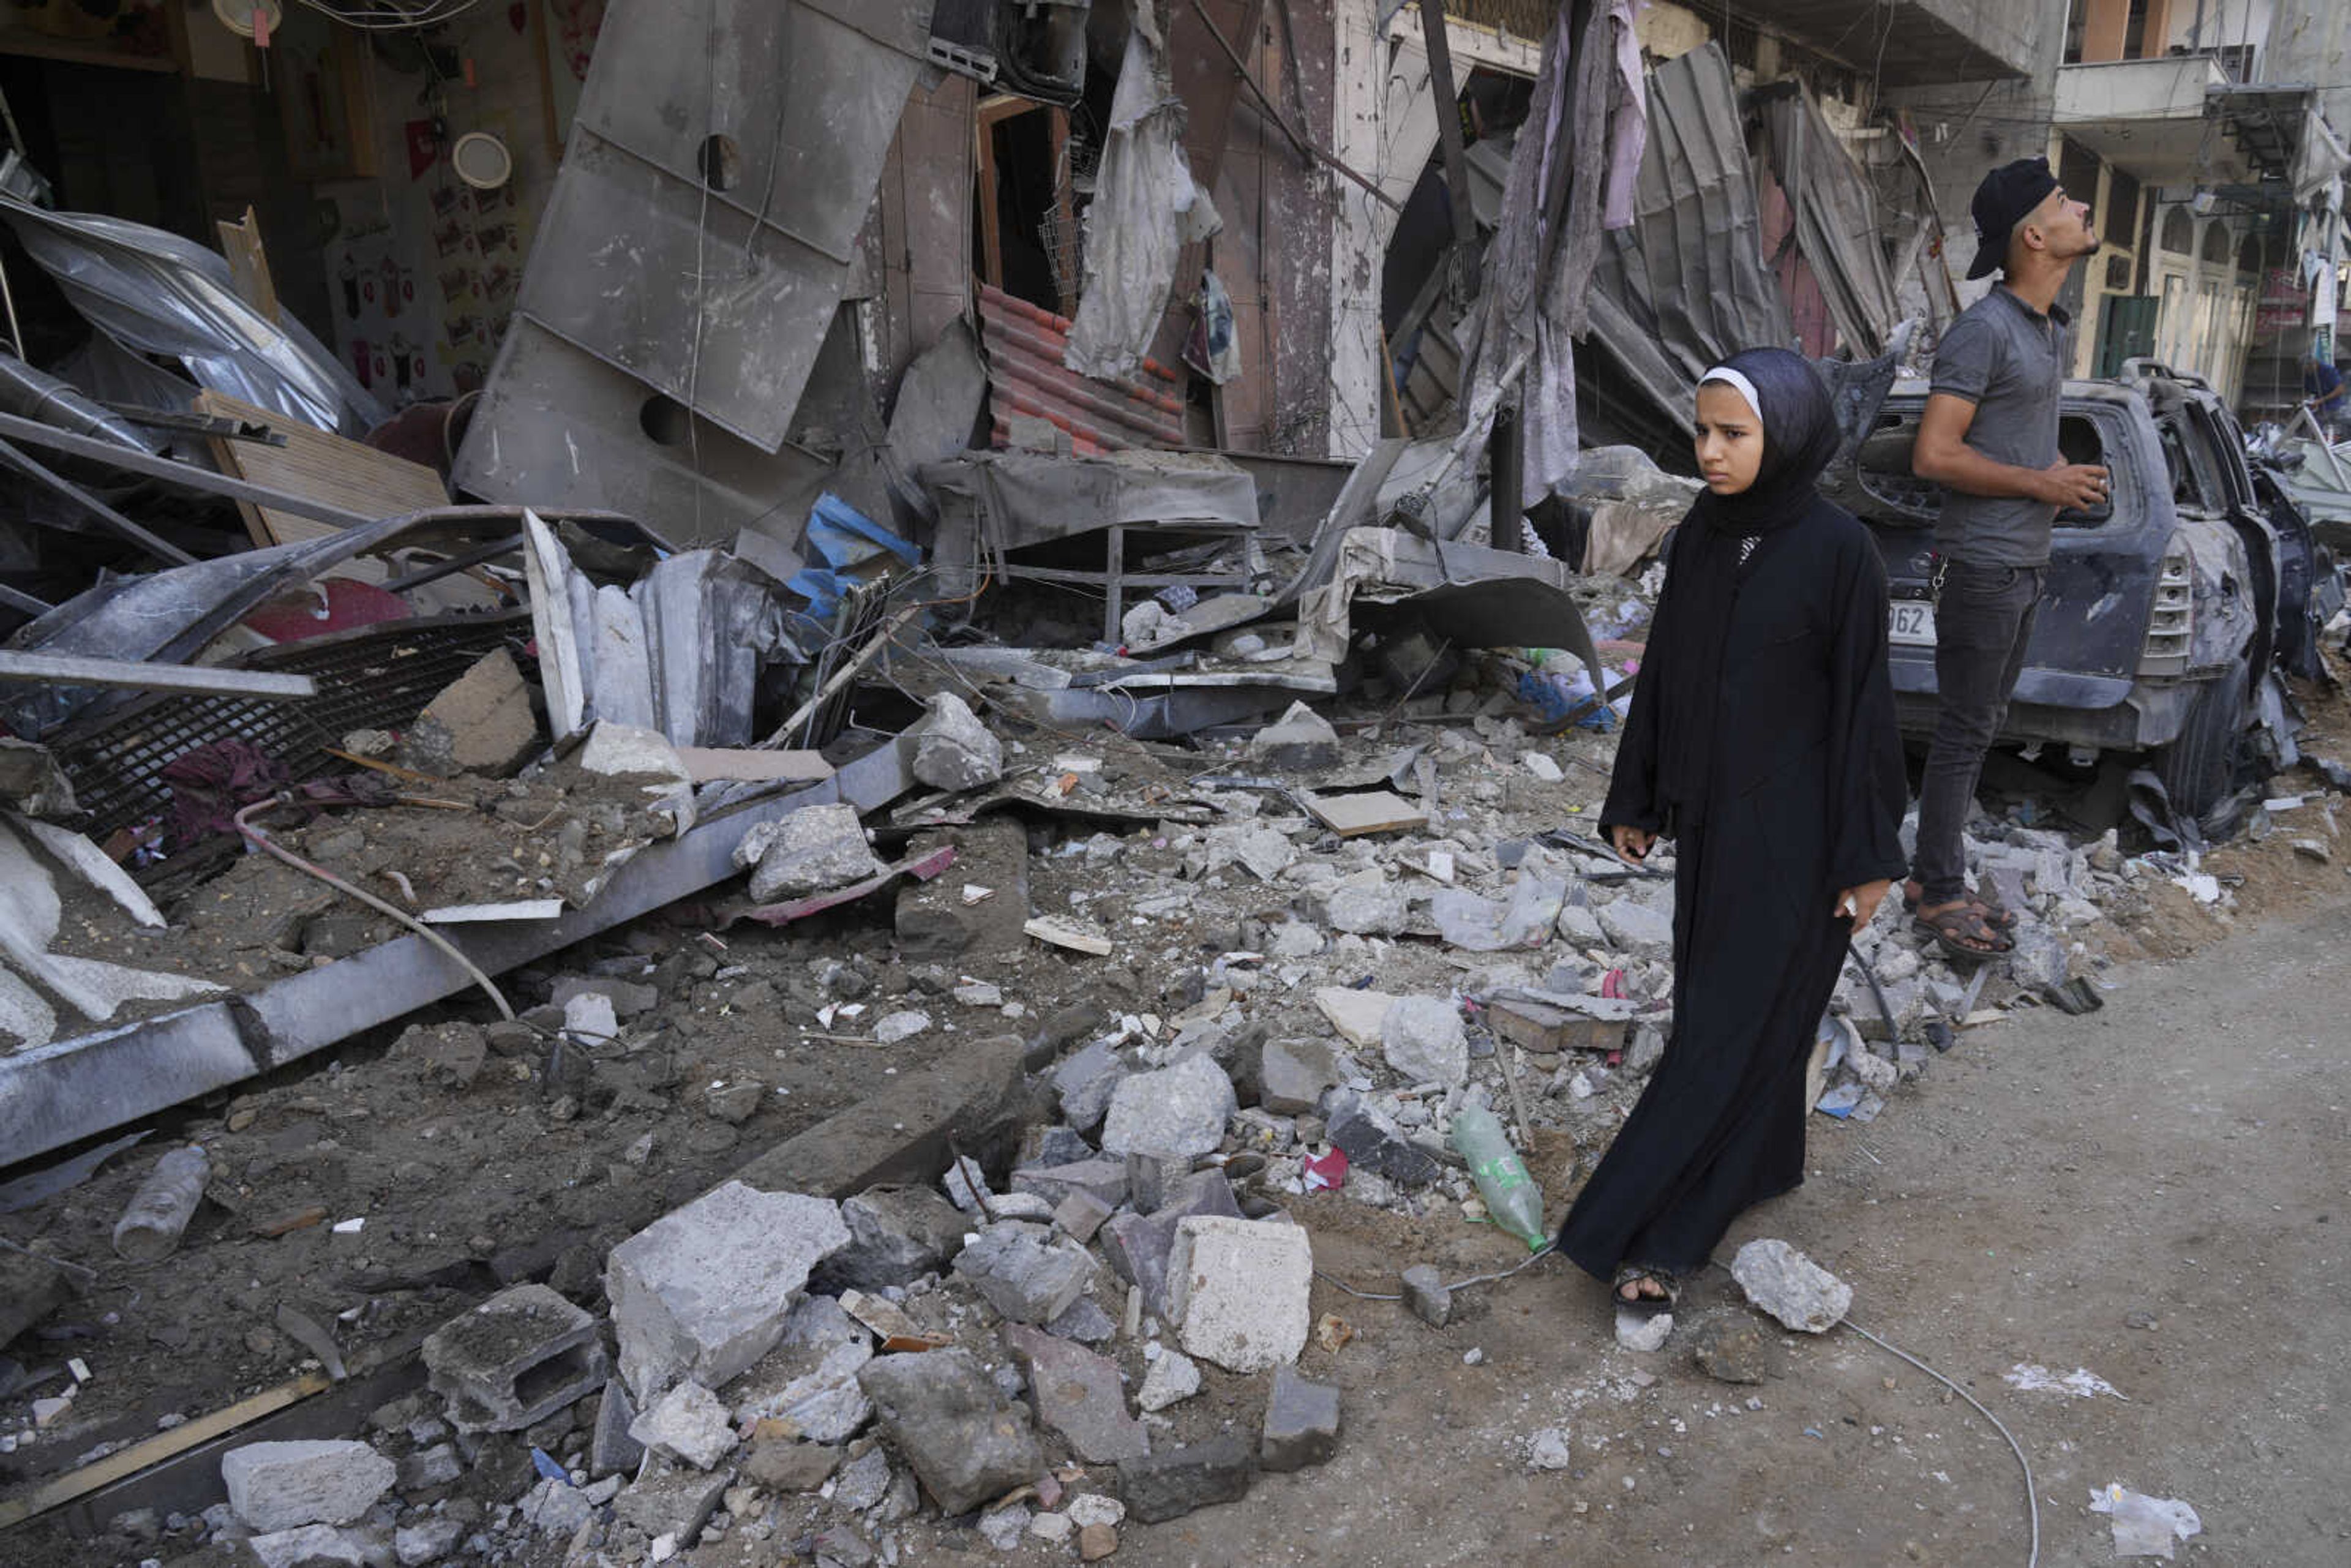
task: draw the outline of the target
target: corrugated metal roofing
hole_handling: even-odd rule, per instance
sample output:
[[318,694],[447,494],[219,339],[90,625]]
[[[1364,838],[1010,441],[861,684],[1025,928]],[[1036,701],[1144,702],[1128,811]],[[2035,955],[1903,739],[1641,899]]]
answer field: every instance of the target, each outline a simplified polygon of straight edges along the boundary
[[1064,367],[1061,361],[1071,320],[984,284],[978,287],[990,381],[993,440],[998,447],[1007,444],[1009,415],[1016,413],[1044,418],[1071,435],[1075,452],[1089,455],[1132,447],[1176,447],[1187,444],[1181,384],[1171,371],[1146,360],[1141,378],[1118,383],[1097,380]]

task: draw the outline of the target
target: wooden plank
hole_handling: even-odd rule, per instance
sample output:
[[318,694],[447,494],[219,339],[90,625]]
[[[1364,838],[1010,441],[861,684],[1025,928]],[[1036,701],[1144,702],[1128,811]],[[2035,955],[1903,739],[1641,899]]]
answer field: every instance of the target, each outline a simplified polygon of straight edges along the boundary
[[[197,394],[193,404],[199,412],[215,416],[267,423],[288,438],[283,448],[214,439],[211,445],[217,464],[227,476],[297,495],[367,520],[448,506],[448,489],[434,470],[276,414],[210,389]],[[340,530],[332,525],[273,507],[240,500],[249,531],[258,547],[314,539]]]
[[835,770],[816,750],[718,748],[679,747],[676,752],[691,781],[697,784],[713,781],[773,782],[820,782],[833,777]]
[[0,1531],[33,1518],[330,1388],[332,1381],[323,1373],[309,1373],[220,1410],[202,1416],[57,1478],[24,1498],[0,1502]]
[[1630,1025],[1624,1019],[1590,1017],[1563,1008],[1554,1008],[1521,998],[1496,998],[1488,1009],[1489,1025],[1498,1038],[1540,1054],[1553,1055],[1570,1049],[1610,1052],[1624,1048]]
[[266,700],[307,698],[318,695],[315,681],[307,675],[57,655],[0,652],[0,680],[248,697]]
[[1040,915],[1025,922],[1024,930],[1028,936],[1059,947],[1096,956],[1107,956],[1114,950],[1109,940],[1070,921],[1054,915]]
[[1307,809],[1321,821],[1343,838],[1426,826],[1426,809],[1387,790],[1368,793],[1303,797]]
[[255,210],[248,204],[241,222],[216,221],[216,228],[236,294],[270,321],[278,319],[279,306]]

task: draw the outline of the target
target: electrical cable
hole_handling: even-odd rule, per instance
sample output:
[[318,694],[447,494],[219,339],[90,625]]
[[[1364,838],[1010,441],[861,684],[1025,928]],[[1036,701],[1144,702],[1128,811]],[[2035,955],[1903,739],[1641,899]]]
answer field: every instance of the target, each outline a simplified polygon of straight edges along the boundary
[[2036,1486],[2025,1450],[2007,1427],[1994,1415],[1962,1386],[1921,1360],[1859,1325],[1849,1318],[1842,1319],[1842,1325],[1929,1375],[1966,1401],[1993,1427],[2011,1448],[2022,1472],[2030,1521],[2031,1540],[2026,1568],[2037,1568],[2040,1539]]
[[[1509,1269],[1470,1277],[1446,1284],[1443,1288],[1448,1292],[1510,1279],[1557,1251],[1555,1243],[1546,1242],[1524,1260]],[[1341,1281],[1322,1270],[1315,1270],[1315,1277],[1353,1297],[1369,1301],[1399,1301],[1405,1299],[1401,1293],[1383,1293],[1362,1291]]]
[[386,0],[363,9],[347,9],[328,0],[295,0],[298,4],[338,23],[363,32],[391,32],[418,30],[448,22],[476,8],[482,0],[434,0],[417,10]]

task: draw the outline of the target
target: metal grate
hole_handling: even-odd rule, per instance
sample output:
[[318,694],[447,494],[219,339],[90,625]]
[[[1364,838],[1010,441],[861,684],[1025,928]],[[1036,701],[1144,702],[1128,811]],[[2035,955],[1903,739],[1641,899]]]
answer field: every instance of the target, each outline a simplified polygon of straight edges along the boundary
[[311,675],[320,694],[308,700],[269,702],[207,695],[158,695],[60,734],[49,742],[88,816],[81,830],[97,840],[157,815],[168,806],[172,793],[159,775],[180,754],[215,741],[234,738],[251,744],[284,763],[298,781],[345,766],[324,752],[353,729],[404,727],[436,695],[494,648],[529,637],[529,613],[519,612],[449,615],[381,624],[264,650],[237,662],[242,668]]

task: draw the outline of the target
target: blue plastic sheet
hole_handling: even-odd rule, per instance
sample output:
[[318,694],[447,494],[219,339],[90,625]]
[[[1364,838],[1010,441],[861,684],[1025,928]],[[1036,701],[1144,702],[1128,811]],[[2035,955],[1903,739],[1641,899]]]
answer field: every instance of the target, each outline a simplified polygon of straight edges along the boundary
[[790,579],[786,587],[810,600],[808,617],[828,622],[846,592],[867,579],[859,570],[885,553],[895,557],[910,569],[921,565],[922,552],[915,546],[872,520],[831,492],[820,496],[812,509],[803,547],[822,559],[824,566],[809,566]]

